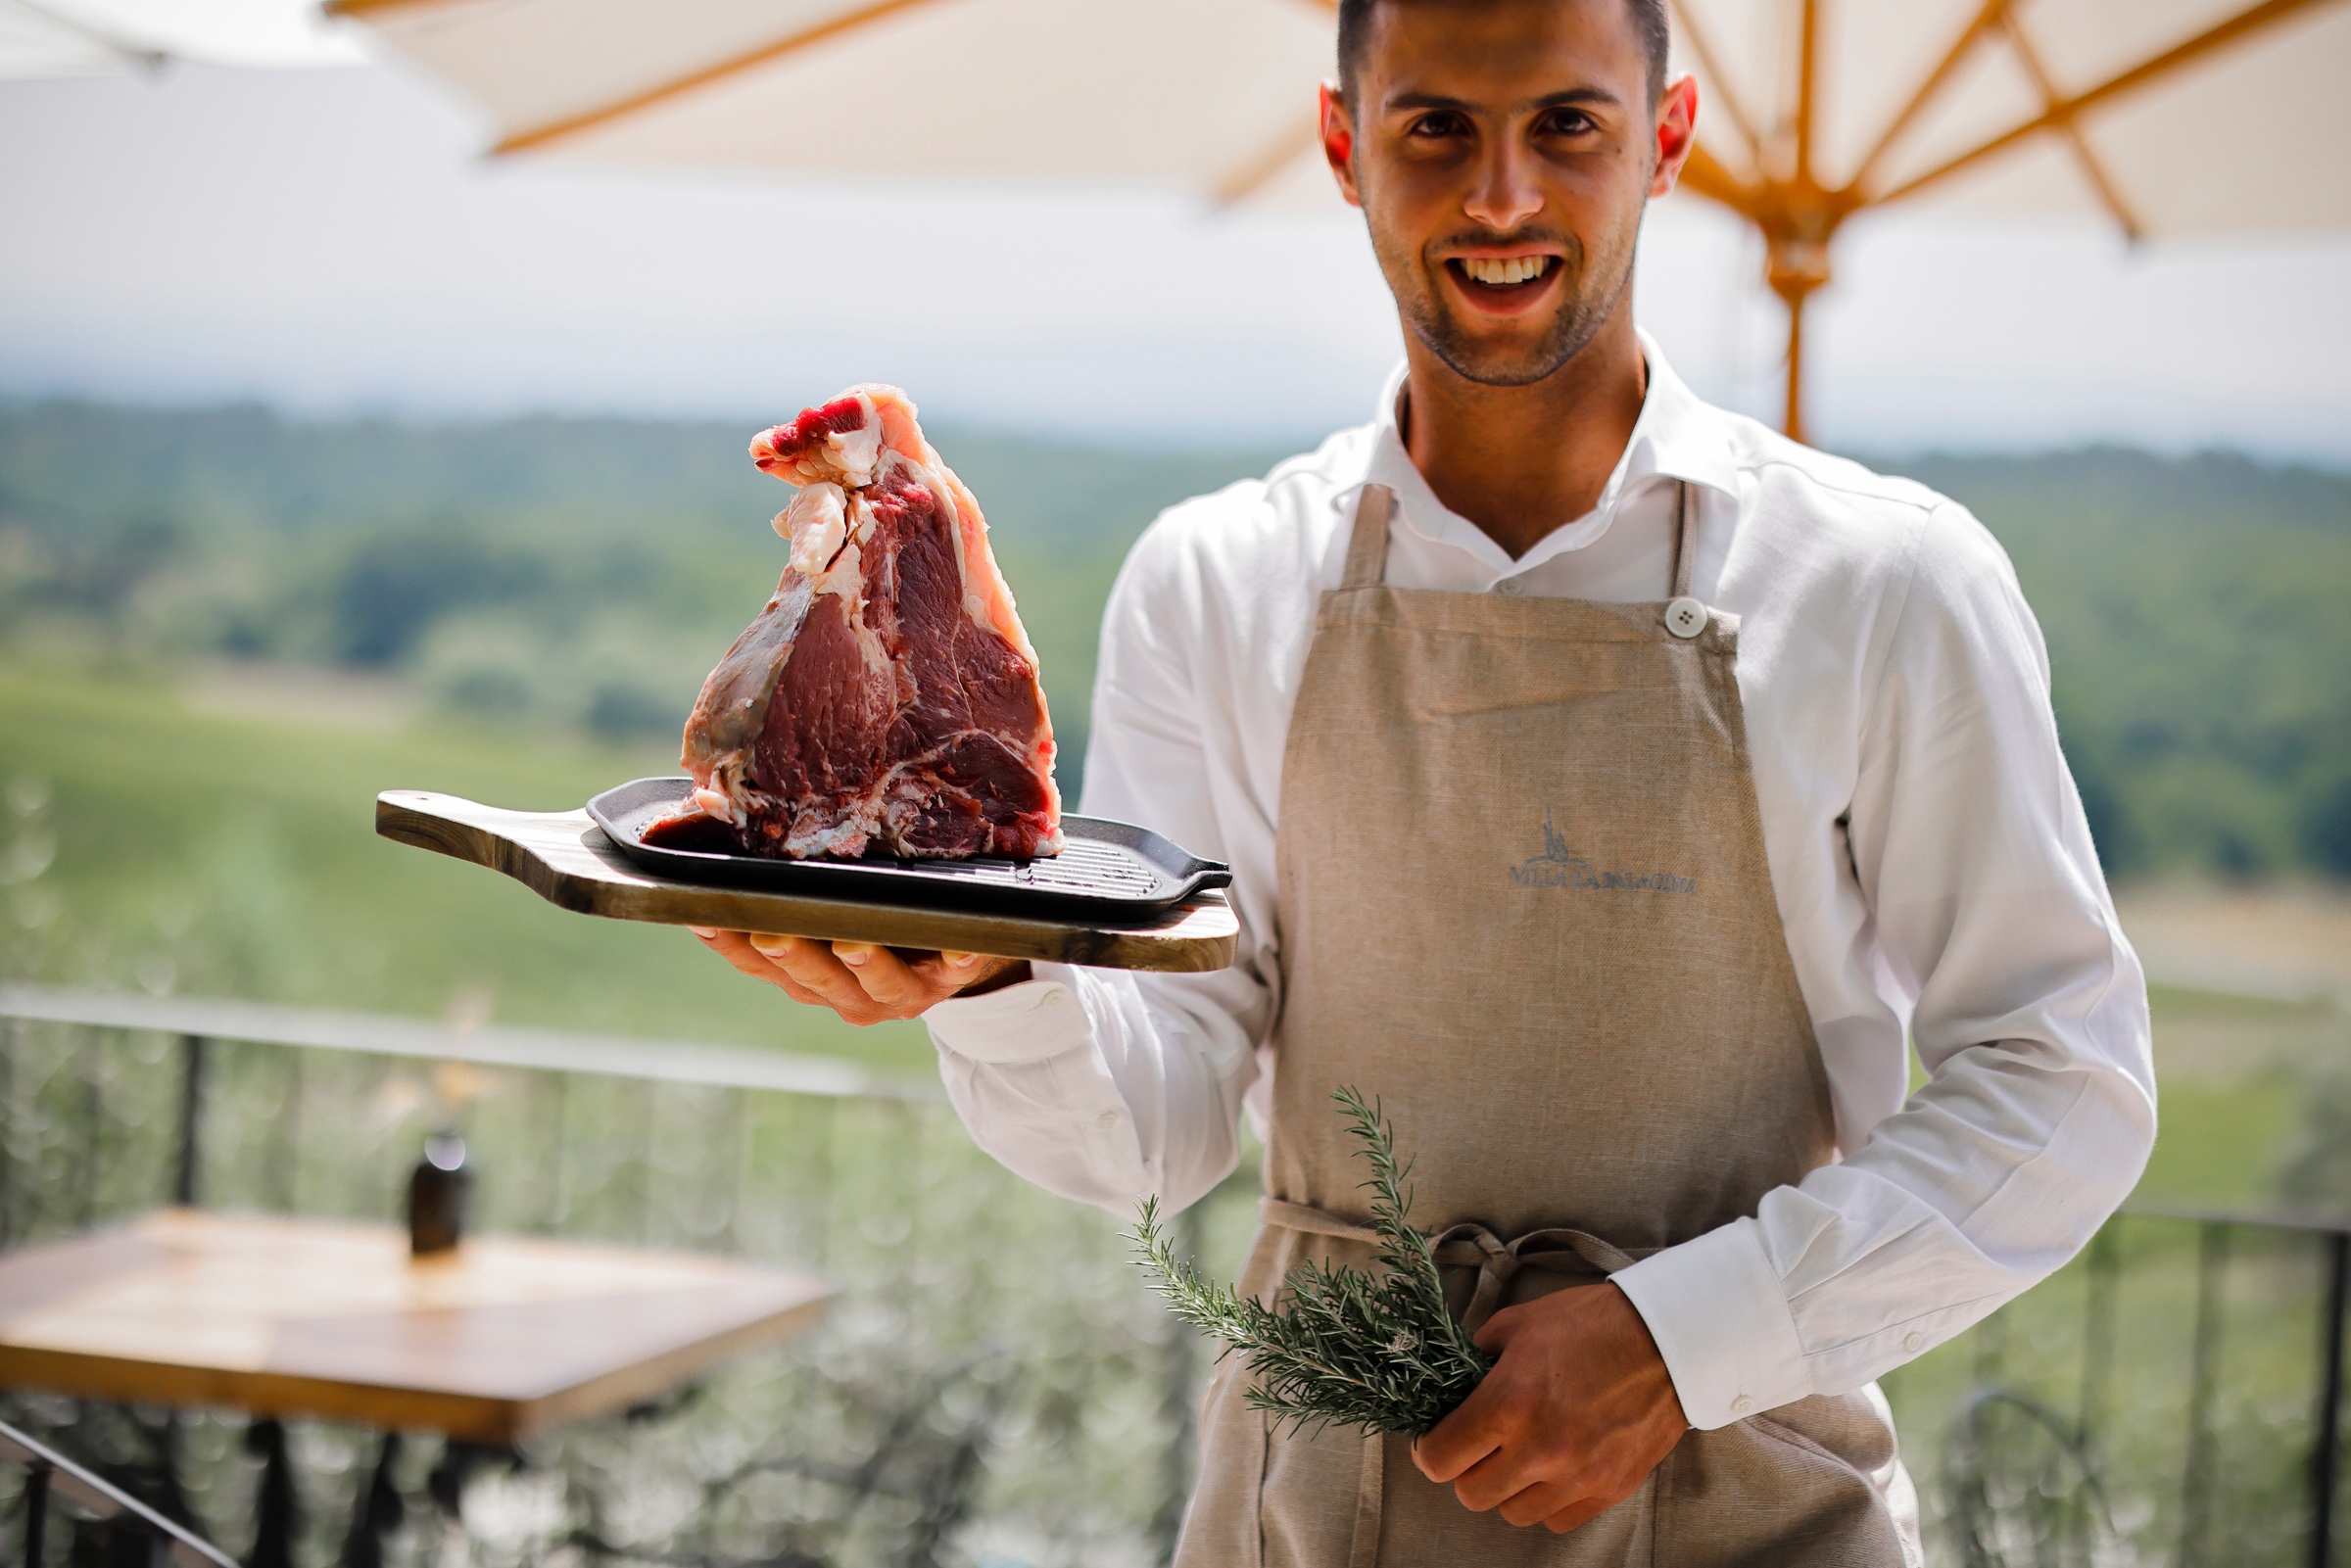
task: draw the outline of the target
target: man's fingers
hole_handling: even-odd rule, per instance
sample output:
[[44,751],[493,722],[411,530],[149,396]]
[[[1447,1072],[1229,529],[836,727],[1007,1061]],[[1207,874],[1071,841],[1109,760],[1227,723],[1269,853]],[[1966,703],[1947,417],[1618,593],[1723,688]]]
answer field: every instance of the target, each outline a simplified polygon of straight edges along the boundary
[[1507,1307],[1493,1313],[1472,1336],[1472,1341],[1481,1351],[1498,1357],[1508,1347],[1516,1330],[1527,1317],[1520,1307]]
[[780,987],[796,1001],[829,1008],[856,1025],[917,1017],[933,1006],[1005,967],[1005,961],[972,954],[899,951],[872,943],[827,941],[787,935],[688,927],[705,945],[743,973]]
[[1415,1464],[1431,1480],[1441,1484],[1452,1482],[1498,1450],[1506,1439],[1487,1419],[1488,1404],[1478,1400],[1483,1384],[1468,1399],[1412,1446]]
[[[1503,1444],[1456,1476],[1455,1491],[1463,1505],[1476,1512],[1499,1507],[1546,1480],[1547,1467],[1522,1435],[1519,1441]],[[1578,1489],[1570,1487],[1553,1506],[1563,1505]],[[1535,1512],[1522,1521],[1532,1523],[1544,1516]],[[1556,1468],[1548,1479],[1557,1480]]]
[[1571,1504],[1542,1521],[1546,1528],[1556,1533],[1565,1533],[1588,1522],[1613,1505],[1615,1500],[1603,1497],[1586,1497]]
[[1499,1509],[1501,1516],[1513,1526],[1524,1527],[1544,1523],[1590,1500],[1582,1496],[1577,1488],[1553,1481],[1527,1487],[1502,1502]]
[[982,955],[948,951],[929,955],[917,968],[923,972],[935,974],[941,983],[958,990],[975,980],[992,961]]
[[783,984],[783,976],[767,957],[756,950],[744,932],[694,928],[695,934],[704,945],[742,973],[772,984]]
[[915,1017],[951,992],[942,986],[938,977],[909,964],[888,948],[870,944],[839,942],[832,944],[833,954],[850,971],[866,997],[899,1017]]
[[871,1010],[871,1000],[855,975],[832,951],[830,944],[805,938],[753,934],[750,944],[788,976],[856,1022]]

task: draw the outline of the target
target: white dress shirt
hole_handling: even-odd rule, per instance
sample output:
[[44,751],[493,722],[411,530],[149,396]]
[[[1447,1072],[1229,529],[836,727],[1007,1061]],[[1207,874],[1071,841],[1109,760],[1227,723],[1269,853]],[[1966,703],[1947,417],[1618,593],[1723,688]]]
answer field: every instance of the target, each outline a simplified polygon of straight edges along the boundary
[[[1262,1132],[1283,972],[1274,911],[1279,787],[1285,738],[1321,592],[1338,586],[1355,497],[1367,479],[1397,492],[1386,581],[1397,588],[1643,601],[1667,596],[1675,480],[1689,481],[1699,519],[1693,592],[1741,618],[1738,669],[1774,891],[1833,1094],[1840,1160],[1765,1196],[1757,1212],[1616,1274],[1655,1336],[1689,1418],[1704,1429],[1809,1395],[1852,1391],[1983,1317],[2073,1257],[2134,1185],[2152,1146],[2156,1115],[2143,975],[2118,926],[2052,720],[2045,647],[2003,550],[1964,508],[1919,485],[1873,474],[1698,401],[1644,335],[1650,389],[1629,444],[1595,506],[1516,559],[1438,500],[1407,455],[1396,426],[1399,368],[1370,422],[1270,473],[1169,509],[1136,543],[1105,613],[1083,810],[1146,825],[1232,867],[1241,945],[1233,968],[1182,977],[1036,965],[1035,979],[928,1014],[949,1098],[981,1147],[1046,1189],[1129,1216],[1145,1195],[1188,1205],[1234,1168],[1244,1102]],[[1400,951],[1393,962],[1430,986],[1448,983],[1445,952]],[[1929,1080],[1909,1095],[1912,1045]]]

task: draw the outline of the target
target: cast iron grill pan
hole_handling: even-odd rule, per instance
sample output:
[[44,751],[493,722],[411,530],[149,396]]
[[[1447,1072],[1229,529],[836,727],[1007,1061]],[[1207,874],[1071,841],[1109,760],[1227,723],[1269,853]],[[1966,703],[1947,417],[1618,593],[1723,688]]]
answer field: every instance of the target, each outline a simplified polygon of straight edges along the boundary
[[1147,919],[1207,888],[1226,887],[1232,879],[1226,865],[1195,856],[1159,833],[1122,822],[1066,814],[1060,819],[1066,845],[1060,855],[1025,861],[991,858],[946,861],[873,857],[857,860],[794,860],[647,845],[641,835],[652,823],[679,814],[694,784],[691,778],[644,778],[604,791],[587,803],[586,812],[625,857],[649,873],[679,881],[751,887],[883,903],[984,910],[1008,915]]

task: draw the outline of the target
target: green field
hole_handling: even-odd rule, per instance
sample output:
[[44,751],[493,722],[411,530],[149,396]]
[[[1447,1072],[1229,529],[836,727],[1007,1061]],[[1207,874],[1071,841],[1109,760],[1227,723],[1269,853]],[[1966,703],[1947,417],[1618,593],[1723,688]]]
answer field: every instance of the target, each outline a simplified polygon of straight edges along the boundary
[[[243,718],[190,709],[169,667],[101,670],[17,656],[0,662],[0,869],[9,923],[0,968],[5,977],[441,1016],[461,998],[488,996],[497,1022],[840,1053],[891,1069],[926,1070],[931,1048],[914,1024],[855,1030],[733,974],[677,930],[583,918],[554,908],[507,879],[373,836],[372,797],[384,787],[432,788],[526,809],[568,808],[614,782],[674,767],[665,747],[597,743],[527,726],[502,731],[431,714],[398,725]],[[2192,1043],[2165,1072],[2162,1138],[2140,1192],[2164,1203],[2267,1203],[2317,1104],[2311,1085],[2351,1071],[2351,1030],[2333,1010],[2157,989],[2158,1039]]]
[[855,1030],[732,973],[680,930],[587,918],[556,909],[510,879],[373,835],[373,796],[384,787],[435,788],[524,809],[568,809],[617,781],[675,768],[658,747],[597,746],[535,731],[504,734],[435,719],[386,732],[191,713],[165,667],[103,675],[18,658],[0,664],[0,775],[10,802],[0,813],[0,865],[10,879],[0,975],[67,984],[156,989],[441,1017],[459,997],[487,994],[496,1022],[674,1038],[721,1040],[844,1054],[894,1069],[926,1069],[933,1054],[919,1025]]
[[[744,460],[745,426],[540,417],[472,425],[293,421],[257,407],[148,409],[59,403],[0,407],[0,649],[30,657],[68,649],[152,663],[222,655],[306,663],[398,680],[447,713],[497,728],[668,744],[706,671],[771,591],[783,551],[764,524],[788,494]],[[2059,721],[2106,864],[2115,875],[2351,876],[2351,618],[2323,608],[2351,602],[2351,476],[2212,453],[2176,458],[2115,449],[2033,455],[1883,457],[1877,465],[1930,483],[1972,507],[2008,549],[2048,639]],[[1092,450],[999,434],[944,430],[936,439],[986,506],[996,549],[1040,654],[1073,796],[1080,785],[1099,612],[1133,537],[1167,504],[1266,470],[1279,452]]]

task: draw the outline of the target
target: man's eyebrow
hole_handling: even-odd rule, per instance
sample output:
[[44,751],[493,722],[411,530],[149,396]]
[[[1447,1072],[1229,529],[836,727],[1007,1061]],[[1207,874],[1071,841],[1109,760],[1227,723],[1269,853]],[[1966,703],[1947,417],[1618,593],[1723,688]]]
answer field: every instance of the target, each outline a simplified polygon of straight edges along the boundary
[[[1511,107],[1521,112],[1587,105],[1621,107],[1622,100],[1605,88],[1595,85],[1557,91]],[[1385,99],[1381,108],[1387,111],[1445,111],[1473,115],[1483,106],[1469,101],[1430,92],[1405,91]]]

